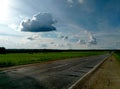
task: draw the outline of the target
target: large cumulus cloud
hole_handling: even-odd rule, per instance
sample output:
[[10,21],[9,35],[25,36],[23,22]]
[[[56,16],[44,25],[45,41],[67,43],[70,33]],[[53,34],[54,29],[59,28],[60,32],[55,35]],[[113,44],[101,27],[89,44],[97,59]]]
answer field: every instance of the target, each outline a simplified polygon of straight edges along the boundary
[[40,13],[38,14],[33,16],[32,19],[27,19],[21,22],[20,25],[20,30],[26,32],[43,32],[54,31],[57,29],[53,26],[56,22],[57,21],[53,19],[51,14],[47,13]]

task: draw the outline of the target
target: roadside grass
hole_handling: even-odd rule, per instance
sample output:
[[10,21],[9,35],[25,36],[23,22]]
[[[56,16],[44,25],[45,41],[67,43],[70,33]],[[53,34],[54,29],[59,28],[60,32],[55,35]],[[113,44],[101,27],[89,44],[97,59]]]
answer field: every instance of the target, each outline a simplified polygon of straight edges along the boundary
[[47,53],[31,53],[33,54],[27,53],[21,53],[7,54],[0,54],[0,67],[6,67],[13,66],[22,65],[36,63],[50,61],[64,59],[74,58],[81,57],[91,56],[95,55],[99,55],[107,53],[108,52],[49,52]]
[[120,53],[114,53],[115,58],[120,62]]

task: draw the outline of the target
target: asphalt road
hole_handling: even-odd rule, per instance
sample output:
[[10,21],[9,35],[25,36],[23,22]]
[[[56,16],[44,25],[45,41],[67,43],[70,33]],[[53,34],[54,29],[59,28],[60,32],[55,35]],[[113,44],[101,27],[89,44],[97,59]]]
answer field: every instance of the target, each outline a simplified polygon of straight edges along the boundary
[[76,81],[89,71],[96,65],[109,55],[107,53],[106,55],[94,56],[90,57],[80,58],[66,60],[62,60],[49,62],[37,64],[16,68],[11,69],[2,71],[0,71],[0,89],[66,89],[76,82]]

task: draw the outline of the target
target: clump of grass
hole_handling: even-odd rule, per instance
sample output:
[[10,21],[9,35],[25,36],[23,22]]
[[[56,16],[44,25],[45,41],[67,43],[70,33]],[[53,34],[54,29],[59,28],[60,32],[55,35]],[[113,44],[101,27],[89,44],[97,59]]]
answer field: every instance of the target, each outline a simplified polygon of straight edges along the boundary
[[0,54],[0,67],[17,66],[15,65],[18,65],[29,64],[41,62],[50,61],[64,59],[66,59],[78,57],[83,57],[95,55],[105,54],[107,52],[55,52],[57,53],[53,52],[48,52],[50,53],[31,53],[33,54],[25,53],[21,53],[7,54],[6,55]]

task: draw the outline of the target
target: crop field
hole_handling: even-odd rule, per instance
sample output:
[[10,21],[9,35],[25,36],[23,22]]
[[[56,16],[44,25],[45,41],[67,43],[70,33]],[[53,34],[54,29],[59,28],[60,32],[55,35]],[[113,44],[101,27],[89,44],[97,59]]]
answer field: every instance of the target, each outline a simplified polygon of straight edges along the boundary
[[0,54],[0,67],[6,67],[13,66],[22,65],[36,63],[48,61],[58,60],[65,59],[73,58],[82,57],[97,55],[104,54],[107,52],[94,52],[88,51],[90,52],[54,52],[38,53],[14,53],[4,54]]

